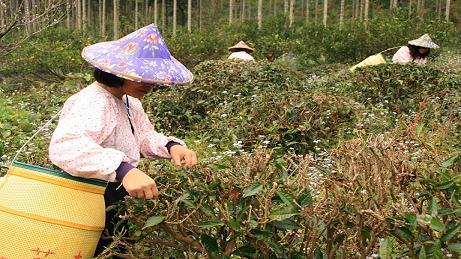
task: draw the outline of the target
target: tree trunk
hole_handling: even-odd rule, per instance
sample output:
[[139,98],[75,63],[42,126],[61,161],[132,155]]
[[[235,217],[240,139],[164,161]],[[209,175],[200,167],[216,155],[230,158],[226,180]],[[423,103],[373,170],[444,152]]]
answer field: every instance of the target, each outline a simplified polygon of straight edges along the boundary
[[360,1],[362,0],[356,0],[355,3],[355,18],[359,18],[360,16],[359,9],[360,5]]
[[245,20],[246,3],[246,1],[244,0],[242,0],[241,15],[241,22],[244,22]]
[[158,22],[157,24],[158,20],[158,0],[154,0],[154,23],[157,27],[158,26]]
[[87,16],[86,18],[87,14],[86,5],[86,0],[82,0],[82,12],[81,10],[82,16],[82,26],[83,30],[85,30],[87,23]]
[[394,0],[390,0],[390,8],[392,11],[393,7]]
[[188,11],[188,15],[187,24],[188,32],[191,33],[191,26],[192,28],[191,24],[192,10],[191,6],[192,8],[192,1],[190,0],[188,0],[188,6],[187,4]]
[[328,8],[328,0],[324,0],[324,4],[323,17],[323,24],[325,28],[327,26],[327,22]]
[[201,32],[202,28],[202,16],[203,18],[202,11],[203,9],[202,0],[199,0],[199,29]]
[[99,27],[99,28],[101,32],[102,18],[102,0],[98,0],[98,16],[97,23]]
[[31,22],[32,30],[33,32],[37,31],[37,22],[35,21],[36,15],[36,10],[39,8],[36,8],[36,2],[35,0],[31,0],[31,5],[30,12]]
[[162,29],[165,30],[166,28],[165,29],[166,25],[166,5],[165,0],[162,0],[162,11],[161,9],[162,15]]
[[177,35],[176,34],[176,26],[177,20],[176,22],[177,16],[177,0],[173,0],[173,36]]
[[262,2],[263,2],[262,0],[258,0],[258,29],[261,29],[262,27]]
[[274,17],[275,16],[277,15],[278,7],[277,9],[278,5],[278,0],[274,0],[273,13]]
[[365,27],[368,28],[367,25],[368,27],[368,21],[369,5],[369,0],[365,0],[364,16]]
[[[138,10],[139,12],[138,5],[139,7],[138,3],[138,2],[139,1],[135,0],[135,30],[139,29],[138,28]],[[147,15],[146,18],[147,20]]]
[[92,15],[92,11],[91,0],[87,0],[87,26],[91,26]]
[[361,22],[363,19],[364,0],[359,0],[359,18]]
[[310,0],[306,0],[306,15],[305,20],[306,24],[309,23],[310,13],[310,9],[309,11],[310,7]]
[[355,7],[356,5],[356,0],[352,0],[351,11],[351,16],[354,20],[356,17]]
[[25,30],[27,35],[29,35],[31,33],[31,29],[30,22],[31,21],[30,16],[30,5],[29,0],[23,0],[24,10],[24,16]]
[[[149,24],[151,23],[151,19],[149,13],[149,0],[145,0],[144,8],[145,10],[144,9],[145,16],[143,20],[145,21],[145,24]],[[135,0],[137,5],[137,1],[139,0]],[[137,26],[136,27],[137,29]]]
[[408,16],[411,17],[412,7],[412,0],[409,0],[409,6],[408,10],[409,10]]
[[101,19],[102,17],[101,26],[101,32],[102,36],[105,36],[106,32],[106,0],[102,0],[102,15]]
[[288,1],[290,0],[284,0],[284,14],[286,17],[288,13],[289,3]]
[[6,9],[5,11],[6,5],[3,4],[2,0],[0,0],[0,29],[2,29],[5,27],[5,23]]
[[318,0],[315,0],[315,4],[314,15],[314,23],[317,24],[318,16]]
[[77,29],[80,30],[82,29],[82,4],[81,0],[77,0],[77,7],[76,5],[77,11]]
[[294,4],[295,0],[291,0],[290,3],[289,19],[289,27],[290,29],[293,25],[294,21]]
[[115,40],[119,38],[119,1],[121,0],[113,0],[113,36],[114,40]]
[[420,16],[423,20],[425,14],[424,13],[425,9],[424,4],[424,0],[421,0],[420,12]]
[[234,7],[233,2],[234,4],[233,0],[229,0],[229,25],[231,25],[232,24],[233,12]]
[[446,7],[445,18],[446,22],[449,22],[450,18],[450,4],[451,0],[446,0]]
[[441,18],[442,2],[443,4],[442,0],[439,0],[438,3],[438,7],[436,11],[437,13],[437,19],[440,20]]
[[395,9],[398,5],[398,0],[394,0],[393,8],[394,7]]
[[421,7],[421,0],[417,0],[417,4],[416,11],[418,17],[420,17]]
[[340,16],[339,29],[341,30],[343,28],[344,18],[344,8],[345,0],[341,0],[340,5]]

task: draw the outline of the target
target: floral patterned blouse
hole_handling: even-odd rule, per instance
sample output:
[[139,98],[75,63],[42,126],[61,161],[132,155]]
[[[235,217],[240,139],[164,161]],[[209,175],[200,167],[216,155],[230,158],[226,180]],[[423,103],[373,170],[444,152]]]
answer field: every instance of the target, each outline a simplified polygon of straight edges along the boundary
[[64,104],[57,127],[53,134],[49,148],[49,158],[56,165],[73,176],[101,179],[114,182],[116,175],[115,171],[123,161],[136,167],[140,160],[141,155],[149,159],[170,158],[166,145],[169,141],[174,141],[184,145],[182,141],[173,137],[168,137],[155,131],[142,107],[141,102],[136,98],[128,97],[131,114],[131,121],[134,131],[133,133],[125,104],[126,97],[119,99],[103,88],[95,82],[69,98]]

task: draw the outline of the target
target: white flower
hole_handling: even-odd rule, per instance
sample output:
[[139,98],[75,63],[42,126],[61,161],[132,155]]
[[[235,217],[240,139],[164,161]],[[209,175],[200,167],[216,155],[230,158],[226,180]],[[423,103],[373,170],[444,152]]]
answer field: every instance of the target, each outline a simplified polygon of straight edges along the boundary
[[268,140],[266,140],[262,142],[262,144],[267,145],[271,142]]
[[210,144],[209,143],[208,148],[211,148],[215,146],[215,144]]
[[221,114],[220,118],[221,116],[221,118],[225,118],[229,115],[225,114]]

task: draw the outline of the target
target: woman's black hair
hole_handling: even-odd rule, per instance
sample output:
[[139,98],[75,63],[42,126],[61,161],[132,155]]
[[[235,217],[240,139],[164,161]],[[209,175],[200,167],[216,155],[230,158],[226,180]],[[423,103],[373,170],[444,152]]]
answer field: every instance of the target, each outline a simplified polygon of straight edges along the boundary
[[411,56],[414,58],[412,59],[420,58],[424,58],[428,56],[430,52],[430,49],[428,49],[428,51],[426,53],[422,54],[419,52],[419,49],[424,48],[422,47],[409,44],[406,46],[409,48]]
[[95,68],[93,74],[96,81],[107,86],[112,87],[120,87],[123,85],[124,79],[117,76],[103,71],[97,68]]

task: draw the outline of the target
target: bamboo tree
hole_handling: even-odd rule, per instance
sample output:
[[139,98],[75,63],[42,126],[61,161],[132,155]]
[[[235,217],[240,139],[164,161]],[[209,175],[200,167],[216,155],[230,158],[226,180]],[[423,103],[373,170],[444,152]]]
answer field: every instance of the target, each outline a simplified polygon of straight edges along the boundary
[[294,21],[294,4],[295,0],[291,0],[290,3],[289,18],[289,27],[290,29],[293,25]]
[[412,7],[412,0],[409,0],[409,7],[408,8],[409,12],[408,16],[411,17]]
[[91,26],[92,14],[91,0],[87,0],[87,26]]
[[340,3],[340,16],[339,29],[341,30],[343,28],[344,18],[344,10],[345,0],[341,0]]
[[76,11],[76,17],[77,29],[80,30],[81,30],[82,26],[81,5],[81,0],[77,0]]
[[323,24],[325,28],[327,26],[327,22],[328,8],[328,0],[324,0],[324,4],[323,17]]
[[445,18],[446,22],[449,22],[450,18],[450,4],[451,0],[446,0],[446,7]]
[[83,30],[85,30],[87,23],[87,19],[86,15],[87,17],[86,8],[86,1],[84,0],[82,0],[82,26]]
[[359,5],[360,3],[359,8],[359,18],[361,22],[363,19],[364,2],[364,0],[359,0]]
[[154,22],[157,27],[158,24],[158,0],[154,0]]
[[135,29],[139,28],[138,27],[138,10],[139,12],[138,7],[138,2],[139,1],[135,0],[135,19],[134,17],[135,21]]
[[306,24],[309,23],[310,13],[310,0],[306,0],[306,15],[305,20]]
[[31,22],[32,30],[33,32],[37,31],[37,22],[35,21],[36,15],[36,11],[38,8],[36,6],[36,2],[35,0],[31,0],[31,5],[30,12]]
[[315,4],[314,15],[314,23],[317,24],[318,16],[318,0],[315,0]]
[[232,23],[233,16],[234,2],[233,0],[229,0],[229,25],[233,24]]
[[245,20],[246,3],[246,1],[244,0],[242,0],[241,16],[241,22],[244,22]]
[[6,5],[2,2],[4,1],[0,0],[0,28],[4,28],[6,23],[5,18],[6,20]]
[[191,25],[192,9],[192,4],[191,0],[188,0],[188,15],[187,24],[188,32],[191,33]]
[[262,2],[263,2],[262,0],[258,0],[258,29],[261,29],[262,27]]
[[[199,0],[199,29],[201,32],[202,28],[202,16],[203,18],[202,12],[203,8],[202,4],[202,0]],[[213,5],[216,6],[216,4]]]
[[437,19],[440,20],[441,18],[442,2],[442,0],[439,0],[438,3],[438,7],[436,13],[437,11]]
[[288,11],[289,6],[289,2],[288,1],[290,0],[284,0],[284,15],[287,16],[288,16],[288,13],[289,9]]
[[166,5],[165,0],[162,0],[162,11],[161,9],[162,15],[162,28],[165,29],[166,25]]
[[173,0],[173,35],[176,35],[176,24],[177,20],[176,22],[177,14],[177,0]]
[[364,0],[365,1],[364,16],[364,20],[365,26],[367,29],[368,25],[368,21],[369,7],[369,0]]
[[[149,0],[145,0],[144,11],[145,15],[144,22],[145,20],[145,24],[150,24],[151,22],[151,20],[149,14]],[[134,0],[136,1],[136,5],[138,0]],[[137,29],[137,26],[136,27]]]
[[101,24],[101,32],[102,36],[105,36],[106,32],[106,18],[105,20],[106,14],[106,0],[102,0],[102,14],[101,19],[102,17]]
[[113,37],[114,39],[118,39],[119,37],[119,6],[120,0],[113,0]]
[[424,18],[424,7],[425,9],[424,4],[424,0],[421,0],[420,13],[420,18]]
[[29,35],[31,33],[30,18],[30,5],[29,0],[23,0],[24,10],[24,16],[25,30],[27,35]]

